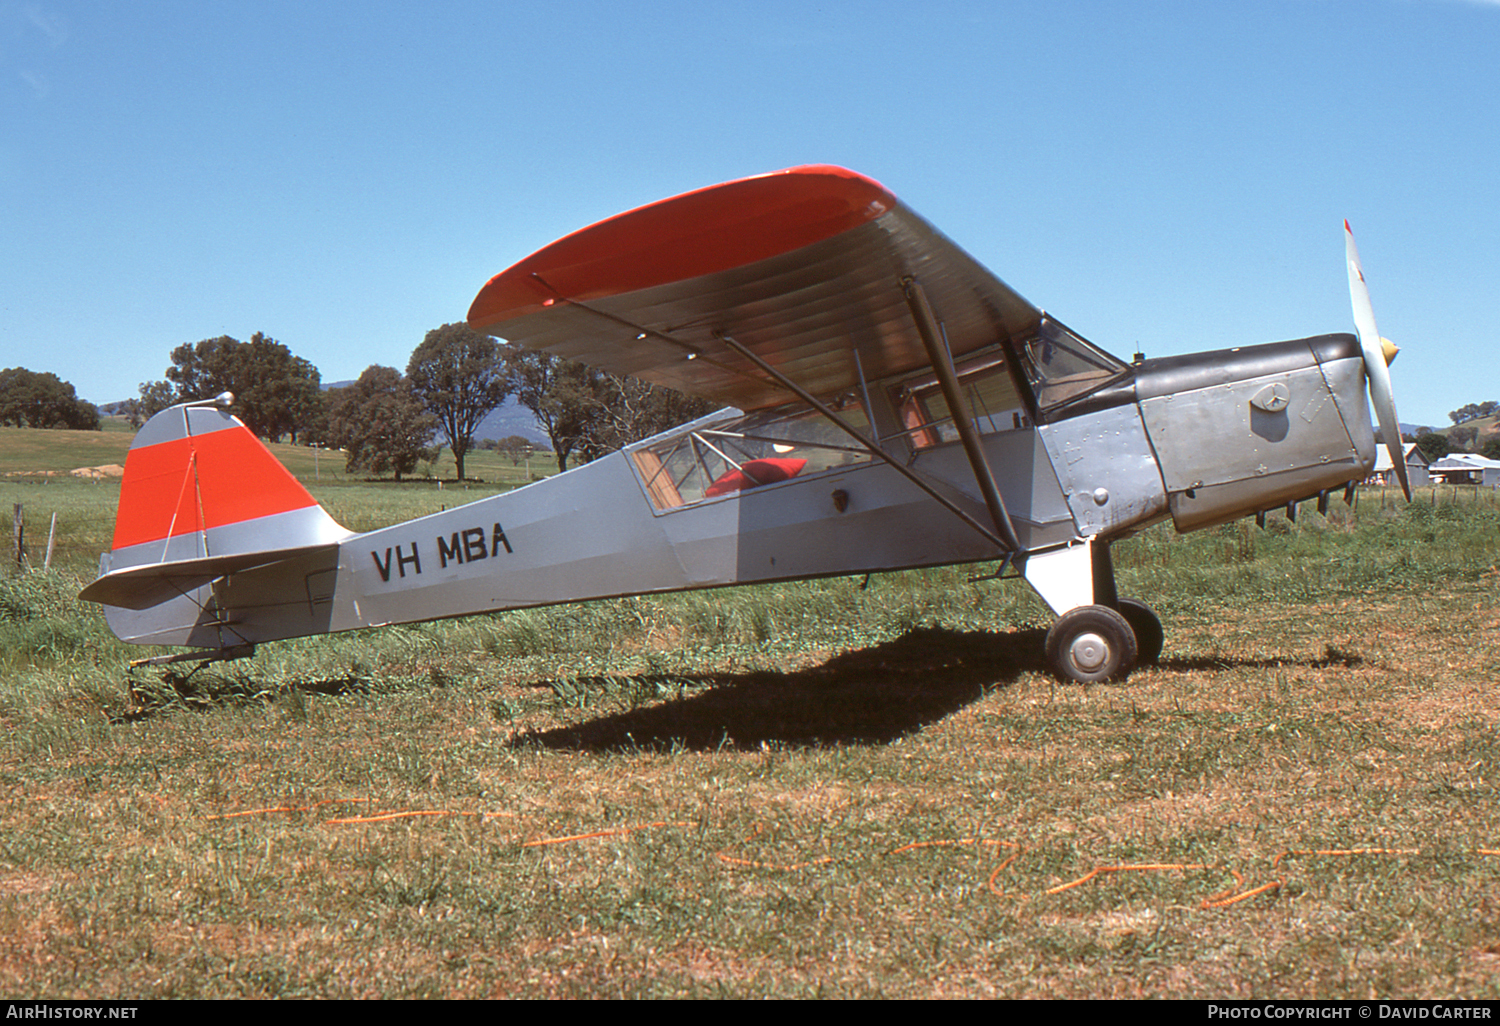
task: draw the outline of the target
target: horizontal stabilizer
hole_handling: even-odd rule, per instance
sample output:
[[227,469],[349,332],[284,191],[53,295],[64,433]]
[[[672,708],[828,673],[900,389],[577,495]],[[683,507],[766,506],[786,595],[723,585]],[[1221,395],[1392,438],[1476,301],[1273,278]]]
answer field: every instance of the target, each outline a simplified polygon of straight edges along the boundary
[[225,575],[275,563],[295,557],[336,549],[338,545],[313,545],[285,549],[178,560],[171,562],[137,565],[104,574],[81,591],[79,597],[87,601],[136,610],[150,608]]

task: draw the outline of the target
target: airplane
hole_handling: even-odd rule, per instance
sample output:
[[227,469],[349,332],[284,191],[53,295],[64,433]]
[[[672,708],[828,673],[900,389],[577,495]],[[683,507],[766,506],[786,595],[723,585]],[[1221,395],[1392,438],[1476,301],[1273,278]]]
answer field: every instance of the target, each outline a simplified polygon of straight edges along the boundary
[[1345,222],[1346,260],[1356,331],[1180,356],[1120,361],[1021,297],[872,179],[836,166],[808,165],[715,185],[631,210],[561,238],[492,278],[473,300],[467,323],[485,335],[725,403],[724,409],[538,483],[419,519],[356,535],[339,525],[229,411],[230,395],[161,411],[139,430],[127,457],[112,548],[80,597],[104,605],[109,627],[125,642],[191,649],[140,663],[244,657],[272,640],[592,599],[957,564],[999,562],[991,578],[1024,578],[1057,617],[1044,641],[1047,666],[1065,682],[1116,680],[1161,657],[1164,627],[1146,602],[1117,592],[1110,546],[1162,520],[1188,532],[1317,498],[1319,505],[1368,476],[1377,452],[1365,389],[1409,500],[1388,364],[1395,349],[1379,337],[1353,236]]

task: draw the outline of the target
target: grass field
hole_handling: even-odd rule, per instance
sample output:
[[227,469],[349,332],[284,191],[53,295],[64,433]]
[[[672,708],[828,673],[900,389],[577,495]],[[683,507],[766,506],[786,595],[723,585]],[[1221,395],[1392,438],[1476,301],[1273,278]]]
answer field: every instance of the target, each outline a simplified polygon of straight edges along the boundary
[[[1153,602],[1168,627],[1163,663],[1111,686],[1063,687],[1043,672],[1040,641],[1050,616],[1020,583],[969,583],[978,567],[591,603],[263,646],[255,659],[175,674],[126,668],[141,652],[113,641],[96,610],[75,600],[109,534],[115,486],[68,479],[41,485],[6,479],[0,499],[25,504],[33,553],[57,509],[60,541],[51,572],[0,572],[0,987],[10,997],[818,997],[1500,997],[1500,744],[1497,740],[1500,514],[1492,495],[1445,488],[1410,505],[1368,490],[1356,506],[1179,536],[1160,528],[1115,547],[1122,590]],[[392,521],[482,493],[331,481],[309,485],[352,528]]]
[[[74,431],[40,431],[26,428],[0,427],[0,480],[35,483],[69,474],[75,469],[113,464],[122,466],[135,431],[123,418],[105,417],[100,432]],[[556,459],[549,453],[537,454],[519,463],[494,451],[476,450],[466,456],[466,477],[474,482],[513,487],[535,478],[556,473]],[[318,451],[299,445],[273,443],[268,447],[293,473],[310,484],[367,484],[366,475],[345,473],[343,454]],[[451,452],[445,448],[434,463],[420,465],[413,485],[428,479],[434,488],[439,480],[453,488],[457,470]]]

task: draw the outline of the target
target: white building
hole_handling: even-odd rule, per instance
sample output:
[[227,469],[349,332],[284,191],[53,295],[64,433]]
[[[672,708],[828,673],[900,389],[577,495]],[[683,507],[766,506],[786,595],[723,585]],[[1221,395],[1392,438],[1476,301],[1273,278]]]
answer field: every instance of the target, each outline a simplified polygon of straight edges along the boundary
[[1432,463],[1428,469],[1432,477],[1440,479],[1447,483],[1473,483],[1492,488],[1500,487],[1500,460],[1488,459],[1474,454],[1464,453],[1453,453],[1436,462]]
[[[1404,455],[1409,483],[1414,488],[1430,484],[1429,461],[1414,442],[1404,444]],[[1393,465],[1387,448],[1383,445],[1377,445],[1377,458],[1372,473],[1373,482],[1381,485],[1397,483],[1392,471]]]

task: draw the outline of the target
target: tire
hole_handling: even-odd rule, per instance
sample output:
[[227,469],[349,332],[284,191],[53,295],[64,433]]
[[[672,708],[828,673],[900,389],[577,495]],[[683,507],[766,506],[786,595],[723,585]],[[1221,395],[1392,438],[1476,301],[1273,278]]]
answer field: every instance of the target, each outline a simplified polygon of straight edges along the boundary
[[1046,636],[1046,657],[1050,668],[1061,680],[1081,683],[1088,683],[1124,678],[1136,665],[1138,648],[1135,631],[1120,612],[1105,606],[1091,605],[1073,609],[1059,617]]
[[1128,597],[1118,599],[1117,609],[1133,629],[1137,644],[1137,665],[1154,665],[1159,661],[1164,645],[1164,630],[1158,617],[1147,604],[1137,599]]

